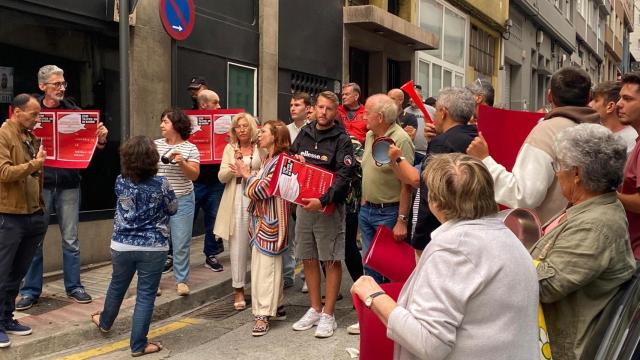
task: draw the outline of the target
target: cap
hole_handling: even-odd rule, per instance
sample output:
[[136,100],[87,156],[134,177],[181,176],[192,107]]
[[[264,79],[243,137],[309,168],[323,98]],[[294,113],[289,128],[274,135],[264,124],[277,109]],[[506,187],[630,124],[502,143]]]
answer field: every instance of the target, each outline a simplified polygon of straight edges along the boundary
[[202,85],[208,86],[207,85],[207,83],[204,77],[200,76],[195,76],[191,78],[188,87],[188,89],[194,89],[198,88]]

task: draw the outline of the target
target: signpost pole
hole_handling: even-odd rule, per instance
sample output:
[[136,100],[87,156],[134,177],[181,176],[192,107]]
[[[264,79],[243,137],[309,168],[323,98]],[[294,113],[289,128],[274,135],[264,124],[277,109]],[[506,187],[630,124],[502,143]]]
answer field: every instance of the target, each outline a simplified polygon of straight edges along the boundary
[[120,78],[120,125],[121,134],[120,138],[121,144],[127,141],[129,137],[130,125],[130,91],[129,80],[130,76],[129,71],[129,0],[120,0],[119,7],[119,56]]

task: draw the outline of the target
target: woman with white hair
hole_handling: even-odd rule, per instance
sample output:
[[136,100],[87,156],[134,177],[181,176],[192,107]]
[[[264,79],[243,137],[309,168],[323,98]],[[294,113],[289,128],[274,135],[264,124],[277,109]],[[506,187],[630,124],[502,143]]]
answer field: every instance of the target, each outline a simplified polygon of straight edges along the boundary
[[623,141],[603,126],[595,124],[581,124],[558,133],[555,144],[557,159],[553,166],[563,195],[569,202],[568,208],[545,225],[544,236],[531,248],[531,255],[540,262],[537,269],[541,301],[547,323],[553,359],[579,359],[584,355],[590,358],[595,355],[583,354],[584,345],[593,333],[599,315],[617,292],[622,284],[633,275],[636,265],[630,245],[626,216],[623,206],[617,199],[615,191],[622,181],[626,155],[626,146]]
[[520,242],[496,215],[498,208],[495,202],[491,175],[481,162],[462,153],[433,155],[423,174],[429,191],[428,198],[429,207],[442,225],[431,234],[432,239],[425,249],[415,269],[403,287],[397,302],[383,292],[371,277],[363,276],[350,289],[374,312],[387,327],[387,336],[395,342],[394,359],[539,359],[537,318],[538,290],[535,271],[530,257]]
[[250,215],[248,210],[250,199],[244,195],[243,179],[236,167],[236,160],[242,160],[253,174],[261,168],[261,158],[259,150],[256,144],[257,134],[257,126],[255,118],[247,113],[240,113],[233,116],[230,132],[230,142],[225,146],[218,178],[225,186],[218,212],[222,216],[217,216],[213,232],[218,236],[229,241],[232,279],[232,286],[234,290],[234,306],[236,310],[244,310],[246,306],[244,295],[244,288],[246,281],[247,260],[249,256],[249,248],[248,227]]

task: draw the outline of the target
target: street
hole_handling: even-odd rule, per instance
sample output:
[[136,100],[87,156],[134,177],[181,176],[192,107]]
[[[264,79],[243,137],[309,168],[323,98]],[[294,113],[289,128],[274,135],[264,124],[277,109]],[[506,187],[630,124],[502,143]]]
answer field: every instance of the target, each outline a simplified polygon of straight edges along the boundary
[[[345,270],[343,278],[342,292],[344,299],[338,302],[336,308],[336,318],[339,327],[332,338],[318,339],[314,337],[314,328],[308,331],[298,332],[292,330],[290,326],[303,315],[308,305],[308,296],[300,292],[301,282],[298,278],[294,287],[285,290],[285,300],[287,315],[286,321],[272,321],[269,333],[262,337],[255,338],[250,335],[253,322],[250,306],[245,310],[240,312],[233,311],[232,296],[227,296],[200,307],[157,323],[152,323],[150,336],[154,341],[162,341],[164,348],[160,353],[144,356],[147,360],[160,359],[302,359],[350,359],[345,348],[358,348],[359,337],[348,334],[346,328],[357,321],[348,290],[351,285],[351,280]],[[72,350],[47,356],[40,359],[80,360],[84,359],[111,360],[131,358],[127,334],[115,337],[107,337],[103,340],[77,347]]]

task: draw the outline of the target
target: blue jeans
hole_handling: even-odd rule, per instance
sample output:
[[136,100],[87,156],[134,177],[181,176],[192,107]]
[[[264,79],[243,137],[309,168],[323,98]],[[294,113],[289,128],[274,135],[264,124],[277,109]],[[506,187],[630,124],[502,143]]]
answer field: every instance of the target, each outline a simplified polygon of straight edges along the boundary
[[[391,229],[395,226],[398,216],[399,206],[393,206],[381,208],[373,208],[366,204],[360,208],[358,221],[361,233],[362,242],[362,258],[364,259],[366,253],[372,242],[379,225],[385,225]],[[365,265],[364,270],[365,274],[374,278],[377,283],[381,283],[386,282],[385,278],[380,274]]]
[[219,251],[219,246],[213,234],[213,229],[219,206],[224,190],[224,184],[217,182],[213,184],[208,184],[194,183],[195,202],[194,219],[197,219],[199,209],[202,208],[204,212],[204,224],[205,228],[204,247],[203,251],[205,256],[216,255]]
[[177,213],[170,217],[170,227],[173,256],[173,271],[177,283],[182,283],[187,282],[189,275],[190,265],[190,248],[192,236],[195,198],[193,191],[191,193],[178,197],[178,206]]
[[[80,199],[80,188],[66,189],[45,189],[43,191],[43,196],[47,212],[46,221],[49,222],[49,213],[55,213],[60,227],[63,259],[63,272],[65,289],[67,294],[72,293],[75,289],[83,288],[80,278],[80,244],[78,238],[78,230]],[[38,299],[42,292],[43,282],[43,256],[42,243],[40,243],[33,258],[29,269],[24,278],[24,282],[20,292],[21,296],[28,296]]]
[[100,327],[104,329],[110,329],[118,314],[125,295],[136,271],[138,276],[136,302],[132,319],[131,329],[130,346],[132,352],[143,351],[147,344],[147,336],[151,321],[156,295],[168,251],[129,251],[119,252],[111,249],[112,257],[112,278],[105,299],[104,306],[100,318]]

